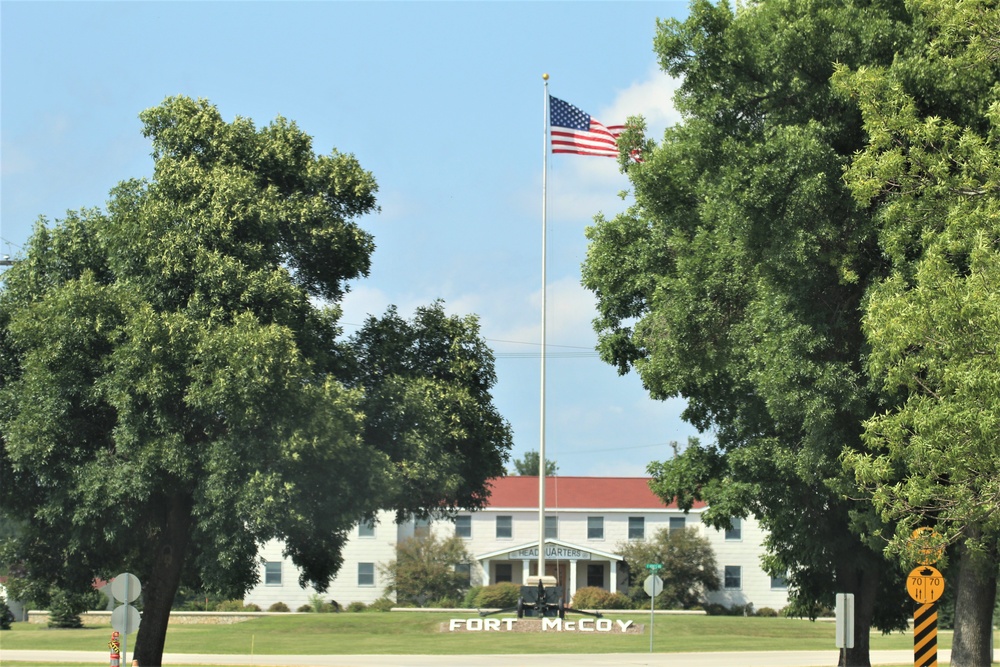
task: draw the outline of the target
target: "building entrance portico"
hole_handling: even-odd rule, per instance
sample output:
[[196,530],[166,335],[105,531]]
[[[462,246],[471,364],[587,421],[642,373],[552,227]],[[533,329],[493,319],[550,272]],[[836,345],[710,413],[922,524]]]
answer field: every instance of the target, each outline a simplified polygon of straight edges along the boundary
[[[564,599],[568,603],[579,588],[596,585],[612,592],[617,592],[621,557],[615,554],[551,538],[544,541],[545,550],[546,574],[555,577],[563,592]],[[483,572],[483,585],[508,581],[517,584],[524,584],[530,576],[537,574],[538,558],[538,544],[535,542],[482,554],[475,556]],[[596,582],[600,571],[600,583]]]

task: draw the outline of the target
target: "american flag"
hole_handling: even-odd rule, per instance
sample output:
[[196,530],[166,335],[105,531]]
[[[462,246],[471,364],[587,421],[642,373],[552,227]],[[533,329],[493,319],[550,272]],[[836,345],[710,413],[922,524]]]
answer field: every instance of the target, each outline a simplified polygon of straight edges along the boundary
[[567,153],[618,158],[616,139],[627,127],[623,125],[605,126],[595,119],[578,108],[560,99],[550,96],[550,126],[552,153]]

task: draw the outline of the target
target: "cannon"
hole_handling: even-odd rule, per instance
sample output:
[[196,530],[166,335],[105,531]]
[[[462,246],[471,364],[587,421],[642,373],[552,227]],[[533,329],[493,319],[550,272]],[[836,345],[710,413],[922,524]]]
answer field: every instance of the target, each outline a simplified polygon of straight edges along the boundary
[[601,618],[603,614],[574,609],[564,605],[563,598],[563,592],[561,587],[557,585],[555,577],[549,576],[531,576],[525,585],[521,586],[520,596],[516,606],[492,611],[479,611],[479,615],[483,617],[493,614],[516,611],[518,619],[526,617],[532,618],[553,617],[565,618],[566,612],[570,612],[588,615]]

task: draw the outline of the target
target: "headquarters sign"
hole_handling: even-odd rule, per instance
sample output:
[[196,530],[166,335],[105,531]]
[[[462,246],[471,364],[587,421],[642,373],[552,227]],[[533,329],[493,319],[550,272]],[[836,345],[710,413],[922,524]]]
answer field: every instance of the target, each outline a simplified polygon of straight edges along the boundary
[[[590,560],[591,556],[590,552],[572,548],[554,545],[546,545],[545,552],[545,556],[546,560]],[[538,547],[531,547],[509,552],[507,556],[508,560],[532,560],[538,558]]]

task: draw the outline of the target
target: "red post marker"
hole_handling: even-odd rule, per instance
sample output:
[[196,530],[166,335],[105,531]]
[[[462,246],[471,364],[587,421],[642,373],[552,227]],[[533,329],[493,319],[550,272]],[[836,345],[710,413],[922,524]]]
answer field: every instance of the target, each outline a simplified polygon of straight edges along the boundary
[[115,631],[111,634],[111,639],[108,644],[110,651],[110,667],[120,667],[120,651],[119,632]]

